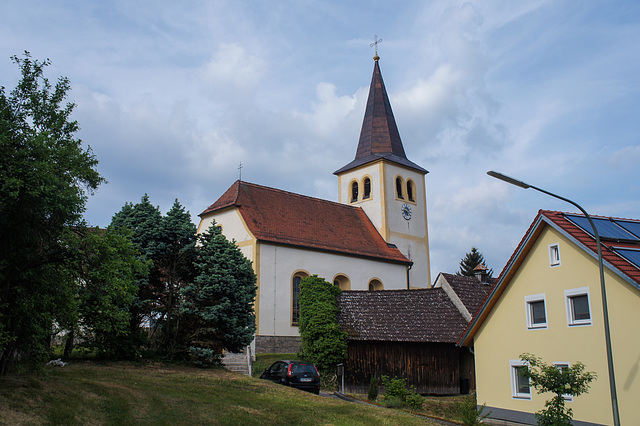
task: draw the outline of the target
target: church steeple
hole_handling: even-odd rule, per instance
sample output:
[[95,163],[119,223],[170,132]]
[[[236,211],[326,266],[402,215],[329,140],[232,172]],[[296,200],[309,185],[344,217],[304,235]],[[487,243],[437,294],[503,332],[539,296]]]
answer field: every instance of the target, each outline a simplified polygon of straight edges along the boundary
[[374,57],[374,69],[369,94],[357,149],[355,159],[334,173],[338,174],[383,158],[387,160],[423,173],[428,173],[426,170],[407,159],[382,77],[379,65],[379,56]]
[[414,264],[408,272],[411,287],[427,287],[430,283],[430,273],[427,216],[426,187],[425,177],[428,171],[407,159],[381,74],[378,55],[376,51],[373,74],[363,122],[357,149],[354,160],[334,173],[338,176],[339,202],[361,208],[366,214],[387,243],[395,245]]

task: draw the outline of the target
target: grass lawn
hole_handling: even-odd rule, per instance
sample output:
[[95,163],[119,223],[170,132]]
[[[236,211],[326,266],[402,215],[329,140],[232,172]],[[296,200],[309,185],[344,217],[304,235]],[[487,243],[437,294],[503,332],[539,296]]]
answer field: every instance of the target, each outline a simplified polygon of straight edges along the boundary
[[430,424],[428,420],[398,411],[326,398],[219,369],[199,369],[191,367],[159,364],[145,365],[122,363],[110,363],[104,364],[87,361],[75,361],[64,367],[46,367],[42,373],[0,377],[0,424],[160,424],[309,424],[357,425],[386,424],[401,425]]

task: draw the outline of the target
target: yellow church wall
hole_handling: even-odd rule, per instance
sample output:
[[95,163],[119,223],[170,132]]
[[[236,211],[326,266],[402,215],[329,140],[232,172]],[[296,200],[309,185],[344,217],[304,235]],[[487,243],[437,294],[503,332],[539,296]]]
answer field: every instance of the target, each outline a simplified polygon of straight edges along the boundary
[[[541,357],[546,363],[582,361],[588,371],[595,371],[598,375],[589,392],[566,404],[574,410],[574,420],[611,425],[612,419],[603,324],[599,274],[597,261],[554,229],[547,226],[534,244],[506,289],[476,334],[474,344],[478,403],[506,410],[533,413],[543,408],[549,394],[538,395],[532,388],[531,400],[512,398],[510,360],[517,360],[522,353],[529,352]],[[640,360],[640,341],[637,326],[640,316],[639,291],[608,270],[605,277],[607,287],[618,392],[622,424],[634,424],[640,416],[640,405],[636,402],[640,393],[638,367]],[[592,325],[580,326],[569,326],[564,291],[588,286]],[[525,296],[544,294],[547,314],[547,329],[527,329]],[[561,261],[560,266],[550,267],[549,245],[559,243]]]
[[[365,212],[378,231],[382,229],[384,221],[382,214],[383,210],[384,200],[381,196],[380,182],[382,181],[378,163],[372,163],[349,171],[339,176],[339,203],[361,207]],[[358,201],[351,203],[351,190],[350,185],[354,180],[359,182],[360,186]],[[367,199],[363,199],[363,179],[368,176],[371,181],[371,197]]]
[[[423,174],[389,163],[384,163],[385,187],[385,196],[387,200],[385,217],[387,217],[385,234],[388,235],[387,241],[398,246],[401,252],[411,259],[415,263],[410,271],[410,279],[412,287],[425,288],[431,286],[427,212],[425,179]],[[404,200],[396,197],[396,187],[395,180],[399,176],[404,182],[403,190]],[[409,179],[414,183],[414,202],[409,201],[406,192],[406,183]],[[408,204],[412,212],[411,220],[406,220],[401,213],[401,208],[404,204]]]

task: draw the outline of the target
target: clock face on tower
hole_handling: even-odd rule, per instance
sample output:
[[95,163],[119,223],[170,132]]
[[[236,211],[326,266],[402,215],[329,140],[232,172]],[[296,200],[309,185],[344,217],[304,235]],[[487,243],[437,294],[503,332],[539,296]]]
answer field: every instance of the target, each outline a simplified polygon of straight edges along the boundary
[[406,220],[410,220],[412,215],[412,211],[411,208],[408,204],[404,203],[401,207],[401,211],[402,217]]

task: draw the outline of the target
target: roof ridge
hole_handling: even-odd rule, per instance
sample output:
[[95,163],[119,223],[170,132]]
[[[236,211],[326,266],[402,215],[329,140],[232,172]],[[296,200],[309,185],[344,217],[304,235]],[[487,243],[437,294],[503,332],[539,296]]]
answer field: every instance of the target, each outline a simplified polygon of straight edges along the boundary
[[298,197],[307,199],[331,204],[350,209],[363,210],[359,207],[345,204],[335,201],[329,200],[323,198],[315,197],[294,192],[277,188],[267,186],[244,181],[239,181],[243,184],[249,185],[266,190],[287,194]]

